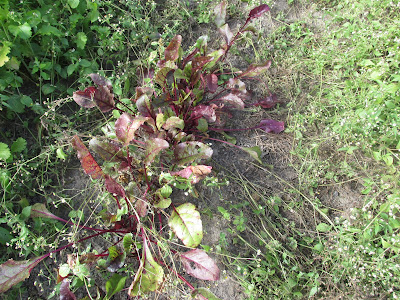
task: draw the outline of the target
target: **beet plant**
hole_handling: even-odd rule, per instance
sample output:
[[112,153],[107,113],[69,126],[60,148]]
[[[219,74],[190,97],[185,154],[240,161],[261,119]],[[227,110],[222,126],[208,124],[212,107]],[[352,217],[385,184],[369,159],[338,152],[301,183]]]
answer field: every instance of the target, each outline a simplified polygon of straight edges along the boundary
[[[110,226],[106,229],[82,226],[60,218],[49,212],[43,204],[36,204],[31,207],[31,218],[50,218],[94,232],[86,237],[55,250],[41,257],[19,262],[10,260],[0,266],[0,291],[4,292],[12,286],[28,277],[31,269],[50,254],[97,236],[111,233],[116,235],[118,242],[103,253],[86,253],[72,258],[58,269],[58,279],[61,283],[60,292],[64,299],[76,299],[69,287],[69,276],[83,277],[88,276],[90,267],[96,265],[114,274],[106,285],[106,300],[124,288],[126,280],[131,280],[127,292],[131,297],[161,289],[164,281],[164,272],[167,268],[172,271],[192,289],[193,293],[204,299],[209,297],[209,292],[202,289],[196,289],[174,268],[172,259],[178,259],[187,274],[203,280],[218,280],[220,271],[212,259],[202,249],[196,249],[203,237],[202,224],[199,212],[192,203],[177,204],[173,200],[174,188],[195,195],[193,186],[211,173],[212,167],[206,164],[214,150],[205,142],[209,137],[210,131],[229,131],[223,127],[232,109],[243,109],[247,106],[255,105],[267,108],[273,107],[277,101],[275,94],[250,104],[251,94],[246,88],[245,81],[266,71],[271,65],[270,61],[260,64],[252,64],[242,72],[231,72],[223,68],[223,63],[229,50],[237,39],[245,32],[251,30],[249,23],[270,9],[265,4],[252,9],[245,23],[234,36],[225,20],[227,3],[223,2],[215,8],[216,24],[225,41],[219,50],[208,50],[206,36],[200,37],[191,51],[186,56],[181,48],[182,36],[176,35],[166,48],[155,69],[141,69],[141,81],[145,84],[136,88],[136,95],[128,101],[115,98],[110,80],[96,74],[89,75],[95,85],[74,93],[73,98],[83,108],[97,108],[103,113],[112,112],[117,121],[108,123],[104,130],[105,136],[92,138],[89,142],[89,150],[79,136],[72,137],[72,146],[76,151],[84,171],[93,179],[101,183],[115,201],[115,207],[103,209],[101,217]],[[258,126],[244,130],[258,129],[279,134],[284,128],[283,123],[272,120],[261,120]],[[136,268],[132,279],[123,276],[117,272],[128,263]],[[259,160],[258,150],[241,148]],[[101,167],[92,155],[91,151],[104,161]],[[182,247],[170,242],[177,237],[182,243]],[[169,260],[164,258],[172,253]]]

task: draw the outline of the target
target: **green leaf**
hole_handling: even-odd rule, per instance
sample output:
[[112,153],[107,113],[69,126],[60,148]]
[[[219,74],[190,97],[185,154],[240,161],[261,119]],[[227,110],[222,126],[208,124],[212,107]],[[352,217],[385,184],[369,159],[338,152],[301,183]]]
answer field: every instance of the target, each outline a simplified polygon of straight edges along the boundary
[[27,143],[25,139],[21,137],[20,137],[16,140],[15,140],[11,146],[11,151],[12,153],[21,152],[26,149],[26,147]]
[[200,217],[200,213],[195,209],[195,205],[189,203],[185,203],[175,208],[168,221],[168,223],[171,228],[180,239],[181,239],[185,246],[192,247],[197,247],[200,243],[203,237],[202,224]]
[[87,37],[85,33],[83,32],[79,32],[77,35],[76,39],[77,47],[81,49],[84,49],[87,41]]
[[55,86],[48,83],[43,85],[41,91],[42,89],[43,94],[46,95],[50,94],[55,91],[56,87]]
[[124,288],[127,277],[128,276],[122,276],[116,273],[106,282],[106,290],[107,294],[106,295],[106,299],[110,299],[112,296],[120,291]]
[[156,208],[165,209],[169,207],[171,205],[172,201],[170,198],[162,198],[162,199],[158,201],[158,202],[153,205]]
[[325,223],[321,223],[316,226],[317,231],[322,232],[327,232],[331,230],[331,226]]
[[0,244],[5,245],[14,237],[10,234],[10,231],[2,227],[0,227]]
[[0,160],[7,160],[11,155],[10,149],[9,148],[7,144],[0,142]]
[[134,244],[133,235],[132,233],[127,233],[129,234],[124,235],[123,241],[123,245],[125,252],[130,252],[131,250],[131,245],[133,245]]
[[67,156],[64,152],[62,148],[57,148],[56,152],[57,158],[58,158],[62,160],[66,160]]
[[12,44],[8,42],[3,42],[3,46],[0,47],[0,67],[4,66],[5,63],[8,62],[10,58],[7,56],[11,50],[10,45]]
[[77,276],[77,277],[83,281],[84,281],[85,278],[89,277],[90,273],[90,272],[87,265],[78,263],[80,262],[77,259],[77,263],[74,267],[73,270],[73,274]]
[[198,124],[196,128],[201,132],[207,132],[208,128],[208,123],[206,119],[205,118],[202,118],[198,119]]
[[53,36],[61,37],[63,35],[62,32],[55,27],[50,25],[43,25],[38,31],[39,34],[44,35],[55,35]]
[[32,258],[31,260],[19,261],[15,261],[11,259],[1,265],[0,266],[0,293],[5,292],[13,286],[29,277],[31,270],[44,258]]
[[162,197],[167,198],[170,196],[172,192],[172,188],[168,185],[164,185],[160,190]]
[[64,264],[60,265],[60,266],[58,271],[60,276],[62,277],[66,277],[70,274],[71,270],[68,264]]
[[183,129],[185,125],[184,120],[183,120],[180,118],[175,116],[171,116],[173,117],[168,118],[164,124],[163,123],[163,127],[166,131],[167,130],[175,128]]
[[80,1],[78,0],[68,0],[68,3],[71,8],[74,9],[77,7],[78,7]]
[[33,105],[33,103],[32,98],[26,95],[22,95],[20,98],[20,102],[24,105],[28,107],[29,106]]
[[263,164],[262,160],[261,159],[261,151],[259,147],[257,146],[255,146],[250,148],[246,147],[240,147],[245,151],[249,154],[249,155],[255,159],[261,164]]
[[164,272],[161,266],[156,263],[151,253],[147,243],[147,239],[144,239],[143,244],[143,249],[141,263],[139,268],[136,273],[135,277],[132,283],[129,288],[128,293],[131,297],[137,296],[150,291],[156,291],[163,281]]
[[76,69],[78,65],[76,64],[70,64],[67,68],[67,75],[70,76]]
[[26,21],[25,23],[19,26],[19,36],[23,39],[28,39],[32,36],[32,32],[31,27]]
[[215,296],[212,292],[205,288],[201,287],[192,291],[191,296],[194,298],[199,295],[200,295],[206,298],[204,299],[211,300],[221,300],[221,299]]
[[314,295],[318,292],[318,286],[313,286],[315,287],[312,287],[310,291],[309,296],[310,297]]

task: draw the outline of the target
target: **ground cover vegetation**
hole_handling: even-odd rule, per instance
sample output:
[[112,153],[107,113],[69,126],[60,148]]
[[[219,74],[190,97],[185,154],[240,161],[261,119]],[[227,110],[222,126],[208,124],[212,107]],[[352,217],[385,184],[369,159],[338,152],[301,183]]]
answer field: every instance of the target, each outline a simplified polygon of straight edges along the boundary
[[[177,272],[182,269],[196,278],[212,280],[234,275],[249,299],[326,297],[331,298],[399,298],[399,262],[399,130],[399,1],[270,1],[269,8],[250,1],[247,6],[249,15],[237,8],[241,2],[216,5],[208,1],[170,6],[147,1],[78,1],[41,1],[40,6],[29,2],[1,1],[0,20],[2,25],[0,52],[1,125],[12,124],[15,129],[2,130],[0,147],[2,199],[0,241],[3,252],[1,274],[2,291],[26,277],[39,260],[31,257],[55,257],[62,264],[48,264],[45,260],[35,268],[49,269],[46,274],[58,286],[43,294],[53,298],[60,293],[71,300],[81,288],[91,295],[96,287],[100,298],[109,299],[124,288],[132,296],[159,289],[163,292],[176,285],[169,275],[182,281],[199,297],[214,299],[211,293]],[[235,145],[241,131],[230,131],[223,122],[235,116],[234,108],[257,114],[269,110],[286,119],[284,137],[290,137],[289,148],[277,139],[260,148]],[[62,160],[74,158],[76,150],[84,171],[93,179],[88,188],[97,190],[92,200],[78,206],[76,197],[50,191],[62,186]],[[214,148],[206,140],[217,140],[243,154],[262,180],[248,177],[234,165],[219,164],[218,154],[208,163]],[[221,50],[211,50],[212,41],[202,37],[190,48],[185,33],[191,34],[190,22],[218,28],[223,37]],[[200,245],[201,219],[217,217],[225,222],[216,246]],[[189,203],[203,197],[194,184],[202,180],[205,186],[211,186],[221,201],[216,206],[201,210]],[[254,75],[269,86],[263,100],[250,99],[247,84]],[[258,62],[245,69],[232,67],[231,56],[249,52]],[[277,133],[284,129],[281,122],[263,119],[259,125],[245,128]],[[29,288],[22,282],[4,294],[8,298],[24,298]],[[225,22],[225,13],[240,20],[239,35]],[[90,267],[96,265],[106,287],[98,288]],[[103,247],[99,253],[86,237],[101,236]],[[263,151],[269,146],[280,158],[267,163]],[[282,164],[292,169],[295,179],[280,172]],[[93,110],[78,110],[71,102],[72,98],[80,105]],[[186,198],[174,203],[177,188]],[[59,218],[57,207],[68,208],[68,213]],[[91,138],[88,149],[77,135]],[[113,210],[95,210],[96,202]],[[228,197],[231,190],[237,191],[233,199]],[[13,279],[9,272],[20,268]],[[56,19],[46,17],[49,9]],[[92,236],[84,233],[96,228]],[[252,28],[247,21],[257,21]],[[207,234],[217,228],[205,229]]]

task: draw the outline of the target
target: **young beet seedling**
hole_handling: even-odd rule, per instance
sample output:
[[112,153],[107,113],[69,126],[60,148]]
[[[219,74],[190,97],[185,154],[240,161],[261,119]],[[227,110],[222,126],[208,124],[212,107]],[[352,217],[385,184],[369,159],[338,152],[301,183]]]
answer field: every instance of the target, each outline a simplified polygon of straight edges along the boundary
[[[43,204],[32,205],[31,217],[51,218],[95,233],[55,250],[41,257],[19,262],[10,260],[0,266],[0,292],[6,291],[13,285],[27,278],[31,270],[43,259],[72,245],[100,235],[113,233],[119,236],[120,242],[109,248],[107,254],[87,253],[73,259],[59,269],[60,293],[66,299],[76,299],[70,290],[68,278],[73,275],[82,276],[75,268],[89,267],[97,262],[97,266],[115,274],[107,283],[105,300],[122,290],[128,277],[115,273],[131,259],[139,263],[127,292],[132,297],[160,289],[164,280],[164,268],[170,269],[192,289],[194,295],[203,299],[216,298],[204,289],[196,289],[163,260],[165,246],[179,259],[186,273],[202,280],[219,280],[219,270],[213,260],[202,250],[196,249],[203,237],[201,217],[193,204],[187,202],[176,207],[171,198],[173,187],[193,193],[193,186],[212,172],[212,167],[204,164],[212,155],[213,151],[204,141],[209,139],[207,131],[229,131],[221,128],[231,109],[243,109],[250,96],[243,80],[254,77],[266,71],[271,65],[271,61],[258,65],[251,65],[244,71],[235,73],[229,80],[219,84],[219,80],[225,73],[219,69],[232,45],[245,31],[250,30],[247,24],[269,10],[268,5],[261,5],[251,10],[245,23],[234,36],[225,22],[226,3],[222,2],[215,9],[216,23],[226,42],[219,50],[208,52],[207,37],[199,37],[194,49],[185,58],[181,48],[182,36],[175,36],[165,50],[163,58],[158,61],[156,70],[148,69],[141,73],[149,84],[136,88],[136,96],[128,103],[118,99],[113,95],[111,81],[96,74],[89,75],[96,85],[74,93],[73,98],[81,106],[87,108],[96,107],[104,113],[111,111],[118,117],[115,123],[110,122],[105,130],[106,136],[92,138],[89,142],[89,147],[106,162],[102,169],[78,135],[73,137],[72,143],[84,170],[92,179],[100,181],[115,200],[117,215],[105,210],[102,217],[110,226],[108,230],[81,226],[59,218],[49,212]],[[166,222],[174,235],[181,240],[184,246],[192,249],[184,252],[161,241],[160,237],[165,236],[164,227]],[[269,132],[278,133],[284,130],[283,122],[263,119],[258,126],[242,130],[259,129]],[[276,95],[270,95],[261,101],[250,104],[267,108],[273,107],[277,102]],[[259,160],[258,150],[241,148]]]

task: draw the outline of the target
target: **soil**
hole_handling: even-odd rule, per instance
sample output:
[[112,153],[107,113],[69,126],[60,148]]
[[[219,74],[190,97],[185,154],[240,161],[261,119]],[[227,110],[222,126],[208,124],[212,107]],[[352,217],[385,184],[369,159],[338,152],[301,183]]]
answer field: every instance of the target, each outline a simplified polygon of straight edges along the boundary
[[[294,141],[290,134],[283,133],[275,135],[252,130],[248,131],[229,132],[236,140],[238,146],[248,147],[259,146],[262,152],[262,167],[245,152],[222,143],[212,141],[213,154],[212,163],[214,174],[221,179],[235,176],[262,187],[266,197],[276,196],[286,199],[289,187],[297,187],[299,183],[297,171],[291,165],[295,163],[290,154]],[[232,237],[228,230],[230,224],[218,211],[219,206],[229,209],[230,205],[246,202],[248,197],[241,184],[234,180],[230,180],[230,184],[219,189],[211,189],[200,184],[196,187],[199,193],[199,198],[187,197],[180,193],[173,194],[175,203],[192,202],[202,213],[204,237],[201,245],[206,245],[215,250],[219,247],[221,234],[226,234],[228,243],[226,250],[229,254],[244,257],[249,253],[241,253],[241,248],[233,242]],[[97,213],[102,209],[95,200],[101,193],[98,189],[94,189],[87,176],[83,174],[78,160],[72,159],[67,164],[66,172],[59,177],[64,187],[62,193],[77,200],[74,209],[83,208],[86,220],[90,219],[90,215]],[[223,253],[214,252],[209,253],[216,261],[221,271],[221,279],[216,282],[206,282],[195,280],[189,276],[183,276],[196,287],[207,287],[218,297],[224,300],[247,299],[244,290],[232,272],[225,266]],[[22,295],[22,299],[47,299],[53,289],[46,277],[54,276],[58,264],[66,261],[69,249],[43,262],[47,267],[35,268],[24,284],[28,290],[27,295]],[[321,202],[341,213],[360,205],[359,186],[355,183],[345,183],[339,186],[322,188],[318,191]],[[280,108],[270,110],[251,110],[235,112],[225,128],[241,128],[254,127],[263,119],[287,120],[285,106],[288,100],[282,98],[282,91],[274,91],[281,99]],[[147,299],[190,299],[190,291],[184,284],[177,282],[176,277],[170,273],[170,280],[166,280],[165,287],[161,292],[150,294]],[[281,212],[287,219],[294,222],[299,230],[312,231],[319,221],[309,216],[314,216],[313,209],[306,204],[296,212],[288,211]],[[283,14],[286,24],[299,19],[303,8],[295,5],[288,5],[286,0],[280,0],[271,2],[272,16]],[[238,57],[229,56],[231,66],[244,69],[248,64],[243,57],[254,55],[251,50],[245,49],[245,54]],[[265,34],[274,30],[278,23],[272,18],[264,16],[258,24]],[[204,26],[195,26],[190,30],[193,40],[204,34],[213,34],[212,24]],[[267,90],[263,83],[251,82],[253,99],[264,97]],[[104,292],[105,279],[93,269],[92,273],[96,281],[96,286],[92,288],[95,294],[99,291]],[[96,239],[91,242],[91,247],[100,253],[107,250],[110,245],[104,243],[103,239]],[[67,219],[71,207],[60,207],[52,212]],[[324,24],[321,16],[317,14],[309,22],[309,26],[320,26]],[[112,299],[128,299],[125,292],[121,292]],[[82,287],[77,294],[78,299],[84,298],[86,292]],[[251,210],[243,210],[247,219],[252,220]],[[232,19],[227,22],[234,28],[238,21]],[[271,74],[276,74],[283,70],[271,69]],[[217,139],[222,137],[216,133],[210,136]],[[89,199],[80,204],[79,199]],[[257,240],[253,240],[254,245],[258,245]],[[127,288],[132,281],[127,280]],[[43,275],[38,276],[39,270]],[[83,247],[90,245],[86,243]]]

